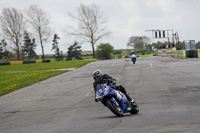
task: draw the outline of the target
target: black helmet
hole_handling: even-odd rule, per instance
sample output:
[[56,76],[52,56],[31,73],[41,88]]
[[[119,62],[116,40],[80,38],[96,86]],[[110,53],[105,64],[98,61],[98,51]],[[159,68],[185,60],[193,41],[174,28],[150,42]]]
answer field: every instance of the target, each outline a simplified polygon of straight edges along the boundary
[[95,70],[93,73],[93,77],[95,81],[100,81],[102,79],[103,73],[99,70]]

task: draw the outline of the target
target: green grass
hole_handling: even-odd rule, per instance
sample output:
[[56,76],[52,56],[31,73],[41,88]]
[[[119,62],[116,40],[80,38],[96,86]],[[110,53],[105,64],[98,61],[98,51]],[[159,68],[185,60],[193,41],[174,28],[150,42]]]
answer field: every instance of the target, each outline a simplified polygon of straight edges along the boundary
[[[81,55],[81,57],[83,60],[88,59],[93,59],[93,56],[91,55]],[[56,58],[45,58],[45,60],[50,60],[50,62],[56,62],[55,59]],[[116,56],[114,57],[119,58],[121,54],[113,54],[113,56]],[[66,57],[65,58],[64,56],[63,61],[66,61]]]
[[[56,62],[55,58],[51,57],[53,58],[45,58],[45,60],[50,60],[50,62]],[[65,58],[64,56],[63,61],[66,61],[66,57]]]
[[[91,56],[87,55],[89,56],[81,56],[82,59],[93,59],[93,58],[92,54]],[[113,54],[113,56],[114,56],[118,59],[119,58],[121,54]]]
[[69,61],[54,62],[46,63],[38,63],[28,64],[14,65],[10,65],[0,66],[0,72],[4,72],[21,71],[30,71],[47,70],[57,69],[72,68],[78,68],[83,66],[91,62],[95,61],[97,60],[92,59],[90,60],[85,60]]
[[86,56],[81,56],[82,59],[93,59],[93,56],[91,55],[92,56],[88,55]]
[[121,57],[121,54],[113,54],[113,57],[114,55],[117,59]]
[[[65,61],[61,62],[41,63],[28,64],[16,65],[12,65],[0,66],[0,96],[7,94],[13,91],[15,91],[19,89],[33,84],[49,78],[53,76],[58,75],[62,73],[67,72],[66,70],[54,71],[39,71],[42,70],[63,69],[66,68],[78,68],[83,66],[91,62],[95,61],[97,60],[81,60],[77,61]],[[19,72],[21,71],[26,71],[24,72]]]
[[0,96],[7,94],[13,91],[15,91],[21,88],[41,81],[51,77],[62,73],[66,72],[68,71],[44,71],[40,72],[31,72],[15,73],[0,73]]

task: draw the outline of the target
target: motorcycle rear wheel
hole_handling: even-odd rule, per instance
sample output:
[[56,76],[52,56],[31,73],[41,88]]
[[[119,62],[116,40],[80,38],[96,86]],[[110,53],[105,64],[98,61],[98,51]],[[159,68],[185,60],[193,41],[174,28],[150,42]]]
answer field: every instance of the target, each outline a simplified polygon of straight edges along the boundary
[[[112,102],[114,101],[108,100],[107,103],[108,108],[117,116],[119,116],[117,117],[123,116],[123,112],[120,106],[117,106]],[[115,101],[117,102],[116,99]],[[119,105],[119,103],[117,104]]]

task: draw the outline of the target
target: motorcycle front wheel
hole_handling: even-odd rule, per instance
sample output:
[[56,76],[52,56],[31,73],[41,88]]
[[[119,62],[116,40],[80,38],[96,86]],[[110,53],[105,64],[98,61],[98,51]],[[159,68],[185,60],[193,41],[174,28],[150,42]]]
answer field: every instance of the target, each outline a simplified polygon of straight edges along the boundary
[[[123,116],[123,112],[118,102],[118,105],[114,104],[112,100],[108,100],[107,103],[108,108],[117,116],[119,116],[117,117]],[[117,102],[116,99],[115,101]]]

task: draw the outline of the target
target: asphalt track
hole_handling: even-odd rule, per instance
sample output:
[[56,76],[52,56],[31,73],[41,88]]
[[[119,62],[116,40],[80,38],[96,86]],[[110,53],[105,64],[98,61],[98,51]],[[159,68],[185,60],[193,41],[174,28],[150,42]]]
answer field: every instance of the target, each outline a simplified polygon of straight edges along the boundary
[[[21,89],[4,96],[0,97],[0,133],[199,133],[200,127],[200,59],[177,59],[169,57],[145,57],[143,58],[138,58],[135,65],[128,59],[103,60],[91,63],[83,67],[60,75]],[[136,101],[140,108],[140,112],[136,115],[125,114],[123,117],[117,117],[109,110],[100,103],[94,102],[94,94],[92,86],[92,72],[97,69],[99,69],[117,79],[119,84],[124,85],[127,90]]]

